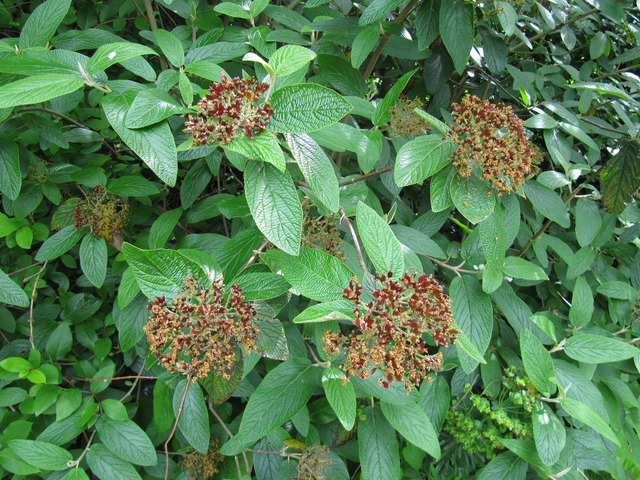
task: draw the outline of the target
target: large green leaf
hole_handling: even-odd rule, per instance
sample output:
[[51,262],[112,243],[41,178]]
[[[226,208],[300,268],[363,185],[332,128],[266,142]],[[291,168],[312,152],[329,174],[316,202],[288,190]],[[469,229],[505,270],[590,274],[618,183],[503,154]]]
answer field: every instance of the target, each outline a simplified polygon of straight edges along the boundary
[[586,363],[595,364],[622,361],[640,354],[640,350],[618,338],[606,337],[598,335],[588,334],[580,334],[568,338],[565,344],[564,351],[566,355],[575,360]]
[[287,253],[298,256],[301,241],[303,213],[294,184],[288,172],[281,172],[271,164],[252,161],[247,163],[245,174],[245,192],[248,204],[256,224],[262,233],[273,243]]
[[403,437],[414,445],[422,449],[436,459],[440,458],[441,452],[437,433],[433,426],[431,421],[427,415],[417,403],[411,402],[404,404],[401,409],[396,405],[381,401],[381,409],[384,415],[389,422]]
[[177,178],[177,155],[175,141],[170,128],[166,120],[142,129],[133,130],[126,126],[126,116],[128,111],[133,103],[135,92],[129,92],[124,95],[108,94],[103,97],[102,104],[107,120],[125,143],[132,149],[159,178],[170,186],[174,186]]
[[371,26],[361,31],[353,41],[351,53],[351,63],[354,68],[358,69],[373,50],[378,42],[380,35],[380,29],[376,24],[375,26]]
[[180,40],[174,34],[162,29],[157,28],[152,31],[163,53],[174,67],[179,67],[183,65],[185,60],[184,49]]
[[269,64],[274,70],[277,77],[287,76],[296,72],[304,68],[308,68],[310,61],[314,59],[316,56],[315,52],[307,48],[296,45],[285,45],[274,52],[274,53],[269,59]]
[[103,416],[97,420],[96,427],[99,437],[112,452],[122,459],[138,465],[144,465],[148,466],[157,464],[157,459],[154,447],[146,433],[135,423],[130,420],[118,421],[110,419],[109,417]]
[[359,202],[357,208],[357,220],[358,230],[364,246],[376,270],[381,274],[386,274],[390,271],[394,272],[394,276],[399,277],[403,275],[405,270],[404,265],[404,258],[402,252],[402,247],[400,243],[389,226],[373,209],[362,202]]
[[71,0],[47,0],[34,9],[27,19],[20,33],[20,37],[18,45],[21,50],[31,47],[44,47],[54,35],[58,27],[66,15],[71,5]]
[[546,396],[550,395],[554,389],[551,382],[555,375],[553,362],[550,354],[538,338],[526,328],[521,331],[520,342],[520,346],[522,358],[526,372],[536,389]]
[[293,323],[309,323],[322,322],[334,320],[352,320],[354,304],[351,301],[342,299],[343,300],[335,300],[316,304],[309,307],[304,310],[293,319]]
[[102,480],[108,480],[116,478],[124,480],[141,480],[141,478],[131,463],[122,459],[115,455],[102,443],[92,444],[86,456],[91,471]]
[[552,465],[557,461],[566,442],[566,431],[562,421],[557,416],[550,407],[543,403],[541,408],[532,414],[532,420],[534,437],[538,453],[543,463],[548,466]]
[[478,223],[487,218],[493,212],[496,201],[495,194],[490,194],[490,190],[486,183],[473,175],[469,177],[463,177],[459,175],[455,175],[451,182],[450,191],[454,204],[460,213],[472,223]]
[[346,95],[362,96],[366,95],[368,89],[365,81],[362,75],[358,70],[354,68],[348,60],[340,56],[327,54],[320,54],[316,60],[323,74],[334,88]]
[[29,299],[25,293],[7,274],[0,270],[0,302],[6,303],[10,305],[14,305],[25,308],[29,306]]
[[524,192],[526,196],[533,205],[535,209],[547,218],[557,223],[561,226],[567,229],[570,225],[570,220],[567,208],[558,194],[536,181],[529,181],[524,186]]
[[574,399],[566,397],[560,401],[562,408],[572,417],[584,423],[620,447],[620,441],[605,420],[593,410],[585,404]]
[[73,225],[66,227],[47,239],[43,244],[36,255],[36,261],[43,261],[52,260],[61,256],[73,247],[83,236],[85,232],[77,231]]
[[288,134],[286,138],[292,153],[306,180],[323,205],[336,214],[339,208],[339,199],[340,195],[338,183],[334,167],[331,161],[319,145],[307,134],[294,135]]
[[87,73],[94,74],[104,70],[115,63],[119,63],[138,56],[150,54],[157,55],[155,51],[146,46],[135,43],[125,42],[117,42],[100,46],[87,63]]
[[626,203],[631,201],[631,196],[640,186],[640,144],[636,141],[630,141],[625,143],[621,146],[619,151],[608,163],[606,167],[601,174],[601,187],[603,194],[603,199],[605,207],[612,213],[621,213],[626,208]]
[[252,139],[243,134],[224,146],[224,148],[238,153],[250,159],[263,161],[272,164],[281,171],[285,172],[285,156],[275,135],[268,130],[257,135]]
[[0,138],[0,193],[11,200],[16,200],[20,192],[22,185],[22,177],[20,167],[18,145],[8,137]]
[[325,87],[313,84],[297,84],[283,87],[275,91],[271,98],[271,106],[274,112],[267,127],[274,132],[298,134],[312,132],[337,122],[351,111],[351,105],[335,92]]
[[367,406],[364,411],[364,419],[358,423],[358,443],[360,463],[362,470],[362,480],[398,479],[400,474],[400,461],[396,433],[394,429],[385,418],[380,408],[373,409]]
[[68,468],[67,462],[73,459],[72,455],[66,450],[54,444],[41,441],[14,439],[9,442],[9,447],[21,458],[26,462],[31,465],[44,470],[64,470]]
[[483,272],[483,290],[488,293],[492,292],[500,286],[503,276],[502,272],[505,261],[506,243],[506,235],[504,217],[502,210],[498,205],[489,217],[478,224],[482,248],[486,261],[485,269]]
[[281,295],[289,290],[291,286],[283,276],[270,272],[257,272],[244,274],[240,276],[236,279],[237,284],[239,285],[246,300],[250,301],[270,299]]
[[510,256],[505,258],[503,269],[503,273],[509,277],[535,281],[540,280],[548,280],[548,277],[542,268],[520,257],[514,256]]
[[303,247],[299,256],[284,256],[281,268],[285,278],[293,287],[296,291],[303,295],[318,301],[326,301],[343,299],[343,291],[349,284],[354,275],[349,268],[336,258],[320,250]]
[[398,152],[394,172],[394,177],[397,185],[401,187],[418,183],[422,183],[425,179],[435,174],[447,165],[450,161],[450,157],[457,147],[456,143],[448,140],[444,141],[440,135],[425,135],[417,138],[404,144]]
[[[182,379],[175,389],[172,402],[174,415],[179,416],[178,427],[191,446],[200,452],[206,454],[209,447],[210,433],[208,412],[203,394],[199,384],[193,381],[189,386],[185,396],[185,389],[190,379]],[[184,402],[180,412],[180,406],[184,396]]]
[[411,78],[418,70],[417,68],[404,74],[397,80],[383,99],[375,108],[372,118],[373,123],[378,126],[385,125],[391,118],[390,108],[394,106],[398,98],[408,83]]
[[356,414],[356,397],[353,385],[351,382],[344,383],[345,375],[342,371],[334,367],[324,371],[322,377],[322,384],[328,401],[343,426],[347,430],[351,430],[355,424]]
[[141,91],[137,94],[125,116],[125,126],[130,129],[136,129],[145,127],[159,122],[173,115],[186,113],[192,111],[184,107],[174,98],[166,92],[158,89],[147,89]]
[[[453,315],[457,325],[465,333],[481,356],[487,351],[493,328],[493,311],[490,297],[483,291],[478,281],[472,276],[466,275],[462,277],[455,277],[451,283],[449,292],[452,302]],[[478,362],[467,355],[462,353],[460,359],[465,372],[471,372],[477,367]]]
[[478,480],[525,480],[528,467],[528,463],[521,458],[510,452],[504,452],[493,459],[482,469],[478,476]]
[[588,324],[591,320],[594,309],[594,300],[591,288],[583,277],[578,277],[576,280],[573,292],[569,314],[569,322],[575,327],[582,327]]
[[201,282],[205,283],[216,277],[209,277],[200,265],[179,252],[165,249],[147,250],[140,249],[126,242],[123,246],[123,252],[126,259],[142,292],[149,298],[153,298],[157,296],[175,297],[186,283],[186,277],[199,278]]
[[427,2],[421,2],[416,14],[415,23],[415,27],[419,50],[424,50],[429,47],[432,43],[439,35],[439,11],[441,7],[441,0],[431,0]]
[[578,242],[582,247],[588,246],[596,236],[600,228],[602,221],[599,209],[595,202],[586,198],[579,198],[576,204],[575,211],[575,229]]
[[89,280],[96,288],[100,288],[104,282],[107,271],[108,253],[105,238],[92,235],[85,235],[82,240],[79,253],[81,268],[83,272]]
[[258,440],[295,415],[308,401],[318,383],[318,369],[312,365],[307,359],[297,358],[280,364],[266,375],[258,387],[251,396],[245,408],[236,441],[250,443]]
[[439,30],[444,44],[452,59],[458,73],[462,74],[466,68],[468,59],[473,45],[474,31],[473,16],[473,6],[462,0],[442,1],[439,13]]
[[21,105],[27,105],[44,102],[73,92],[81,88],[84,84],[84,80],[76,75],[58,74],[46,74],[25,78],[0,86],[0,108],[6,108]]

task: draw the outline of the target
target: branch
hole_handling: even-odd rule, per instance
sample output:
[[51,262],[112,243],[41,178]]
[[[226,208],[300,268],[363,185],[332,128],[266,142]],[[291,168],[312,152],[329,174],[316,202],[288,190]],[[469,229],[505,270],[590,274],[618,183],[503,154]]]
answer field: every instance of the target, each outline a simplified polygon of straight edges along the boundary
[[191,383],[191,373],[187,377],[187,382],[185,388],[179,407],[173,427],[171,432],[164,444],[165,456],[165,460],[166,464],[165,467],[165,475],[164,480],[168,480],[169,466],[169,456],[168,445],[172,438],[175,432],[181,415],[185,400],[189,387]]
[[339,187],[349,185],[382,174],[393,170],[395,166],[390,166],[377,171],[371,172],[367,174],[339,183]]
[[352,237],[359,261],[361,267],[364,274],[368,272],[360,247],[358,240],[350,220],[346,215],[343,207],[340,207],[339,212],[341,215],[341,220],[344,220],[349,230]]
[[33,317],[33,311],[34,301],[37,285],[39,281],[41,275],[43,271],[46,267],[48,261],[45,261],[40,269],[37,274],[32,291],[30,303],[29,316],[29,323],[30,335],[29,339],[31,347],[35,348],[34,342],[33,327],[34,318]]
[[[147,15],[146,16],[150,26],[151,30],[154,31],[158,28],[155,17],[155,13],[152,5],[151,0],[144,0],[144,3]],[[160,60],[161,68],[163,71],[168,69],[169,67],[168,63],[163,55],[161,55]]]
[[[213,415],[219,423],[230,438],[233,438],[234,436],[220,416],[216,412],[213,407],[211,397],[208,401],[208,406],[209,410]],[[251,476],[251,469],[248,462],[245,451],[243,451],[242,454],[244,461],[246,470],[248,475]],[[234,456],[238,472],[238,476],[239,480],[241,480],[242,476],[237,455]]]

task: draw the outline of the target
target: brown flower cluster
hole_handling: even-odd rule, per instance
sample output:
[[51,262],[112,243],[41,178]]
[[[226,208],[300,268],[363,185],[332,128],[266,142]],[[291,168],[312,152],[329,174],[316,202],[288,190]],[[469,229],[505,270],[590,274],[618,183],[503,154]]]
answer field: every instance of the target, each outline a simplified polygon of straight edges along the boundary
[[305,211],[305,219],[302,240],[302,244],[307,247],[321,250],[341,260],[345,260],[344,246],[345,242],[340,236],[340,232],[338,228],[336,219],[332,216],[326,216],[322,215],[315,217],[311,217],[308,211]]
[[431,129],[431,125],[415,112],[415,108],[423,109],[423,102],[418,98],[410,100],[403,95],[401,95],[396,102],[390,109],[391,117],[389,134],[395,137],[424,135]]
[[102,186],[96,186],[93,192],[86,195],[84,199],[79,201],[72,215],[77,230],[87,229],[92,235],[104,237],[107,241],[112,241],[114,235],[118,235],[122,234],[122,229],[127,223],[127,217],[129,213],[129,204],[118,197],[111,194]]
[[296,480],[326,480],[325,473],[328,466],[332,464],[332,460],[328,456],[329,450],[327,446],[321,445],[315,445],[306,449],[300,458],[297,470]]
[[273,111],[268,102],[258,107],[258,102],[261,98],[263,93],[268,90],[269,85],[259,82],[255,78],[251,77],[245,79],[235,78],[229,81],[223,72],[220,82],[214,82],[209,89],[208,93],[198,103],[198,112],[195,118],[189,115],[184,132],[193,134],[194,140],[194,145],[207,145],[219,143],[225,144],[236,138],[243,131],[250,139],[265,130]]
[[531,164],[539,158],[539,151],[526,136],[523,121],[513,113],[512,108],[503,104],[493,104],[476,96],[466,95],[460,103],[451,105],[454,118],[453,132],[448,137],[460,145],[452,157],[455,165],[462,176],[469,176],[473,174],[489,182],[498,195],[507,194],[525,182],[525,175],[531,172]]
[[220,445],[218,439],[213,439],[210,443],[207,454],[203,454],[192,448],[190,452],[185,455],[182,460],[181,465],[182,470],[187,471],[191,479],[195,479],[199,478],[204,480],[211,479],[219,472],[218,466],[224,461],[224,456],[219,453]]
[[344,350],[347,354],[347,362],[340,365],[348,377],[355,375],[365,379],[379,369],[384,374],[378,383],[387,389],[392,381],[403,381],[408,393],[426,377],[428,372],[439,368],[443,353],[430,354],[422,333],[428,333],[439,347],[447,347],[454,342],[460,332],[452,327],[453,319],[450,299],[443,291],[443,287],[431,276],[406,274],[398,280],[392,280],[392,271],[388,275],[374,276],[381,286],[373,292],[374,300],[365,304],[361,299],[362,287],[354,278],[344,292],[344,298],[354,301],[355,329],[348,335],[328,331],[323,335],[324,351],[330,358]]
[[165,297],[155,297],[148,307],[151,313],[150,321],[144,327],[151,350],[166,369],[172,372],[181,372],[191,376],[193,381],[207,376],[212,370],[226,379],[230,378],[229,372],[238,360],[236,353],[239,345],[243,344],[247,353],[254,349],[258,331],[253,321],[257,314],[255,308],[244,300],[241,289],[235,283],[226,299],[222,280],[214,281],[209,288],[205,288],[198,283],[197,279],[187,277],[183,293],[177,296],[169,307]]

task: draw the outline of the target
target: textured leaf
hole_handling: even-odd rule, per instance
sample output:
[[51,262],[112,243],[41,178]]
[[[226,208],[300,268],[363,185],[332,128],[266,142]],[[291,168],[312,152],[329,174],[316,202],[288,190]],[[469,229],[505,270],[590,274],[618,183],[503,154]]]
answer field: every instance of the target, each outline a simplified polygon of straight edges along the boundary
[[414,445],[420,448],[436,459],[440,458],[441,452],[437,434],[428,416],[417,403],[410,402],[399,408],[396,405],[381,401],[381,409],[384,415],[389,422],[403,437]]
[[102,443],[92,445],[86,456],[91,471],[102,480],[110,480],[114,478],[125,480],[142,480],[140,476],[130,462],[123,460],[114,454]]
[[575,327],[582,327],[588,324],[591,320],[594,309],[594,300],[591,288],[583,277],[578,277],[576,280],[573,292],[571,304],[571,308],[569,312],[569,322]]
[[640,354],[640,349],[626,343],[620,339],[590,334],[579,334],[571,337],[567,339],[564,350],[567,356],[578,361],[591,364],[595,364],[621,361],[635,356]]
[[154,222],[149,232],[149,247],[153,249],[159,248],[163,248],[171,235],[183,212],[181,208],[167,211],[162,213]]
[[505,259],[503,270],[503,273],[509,277],[535,281],[538,280],[548,280],[548,277],[542,268],[528,261],[516,256],[510,256]]
[[359,25],[365,25],[370,24],[378,21],[384,18],[389,13],[397,8],[403,3],[402,0],[373,0],[365,9],[359,19]]
[[370,207],[359,201],[357,209],[357,223],[360,236],[371,261],[378,272],[382,275],[392,271],[397,278],[403,275],[405,270],[404,265],[404,258],[402,252],[402,246],[387,223]]
[[41,247],[36,255],[36,261],[43,261],[52,260],[61,256],[73,247],[83,236],[84,232],[76,230],[74,226],[69,226],[64,228],[46,240]]
[[366,95],[368,89],[365,81],[361,73],[356,69],[352,65],[348,60],[340,56],[327,54],[322,54],[317,57],[317,62],[323,74],[333,87],[345,95],[362,96]]
[[553,390],[550,383],[555,376],[553,362],[550,354],[538,338],[527,329],[522,329],[520,339],[520,346],[522,358],[526,372],[536,389],[546,396],[549,396]]
[[497,207],[491,215],[479,224],[479,229],[482,248],[486,261],[486,265],[483,274],[483,290],[489,294],[501,285],[502,281],[502,272],[505,260],[506,242],[506,236],[504,218],[501,208]]
[[281,171],[285,172],[285,157],[275,135],[269,131],[265,131],[251,139],[246,135],[242,135],[224,146],[224,148],[238,153],[250,159],[263,161],[272,164]]
[[257,272],[244,274],[237,278],[236,281],[242,290],[246,300],[250,301],[270,299],[281,295],[289,290],[291,286],[282,275],[269,272]]
[[325,87],[313,84],[297,84],[283,87],[275,91],[271,98],[271,106],[274,111],[268,127],[271,131],[283,133],[306,133],[315,131],[337,122],[351,111],[351,105],[335,92]]
[[46,470],[65,470],[67,468],[67,462],[73,459],[72,455],[66,450],[54,444],[41,441],[14,439],[9,442],[9,447],[21,458],[30,465]]
[[174,138],[166,121],[161,122],[143,129],[134,130],[127,127],[125,123],[125,117],[133,101],[134,92],[130,92],[123,96],[112,94],[105,95],[102,100],[102,106],[108,121],[119,136],[145,163],[159,178],[170,186],[174,186],[177,178],[177,155]]
[[136,43],[124,42],[117,42],[100,46],[87,63],[87,73],[94,74],[104,70],[110,66],[138,56],[150,54],[157,55],[156,52],[148,47]]
[[560,401],[561,406],[569,415],[586,424],[605,437],[610,440],[616,445],[620,446],[620,442],[615,434],[605,420],[589,407],[583,403],[571,398],[566,397]]
[[156,184],[139,175],[126,175],[109,181],[108,186],[108,191],[117,195],[133,197],[154,195],[160,192]]
[[394,106],[398,98],[411,78],[418,70],[417,68],[402,75],[394,84],[381,102],[376,106],[372,118],[373,124],[380,126],[384,125],[390,121],[391,117],[390,108]]
[[24,290],[17,285],[10,277],[1,270],[0,271],[0,302],[27,308],[29,305],[29,300]]
[[[180,416],[178,423],[178,427],[191,446],[201,453],[206,454],[209,448],[210,432],[208,412],[203,394],[199,384],[193,381],[189,386],[185,397],[185,389],[187,385],[188,379],[182,379],[176,388],[173,397],[173,412],[176,417]],[[185,399],[180,413],[180,406],[183,397]]]
[[442,1],[439,16],[439,28],[443,43],[453,60],[456,69],[459,74],[463,73],[466,67],[473,43],[474,34],[473,21],[473,7],[462,0]]
[[26,105],[44,102],[73,92],[81,88],[84,84],[84,80],[76,75],[58,74],[46,74],[37,76],[25,78],[0,86],[0,108],[6,108],[21,105]]
[[287,76],[294,73],[303,68],[308,68],[309,63],[316,57],[316,53],[307,48],[296,45],[285,45],[277,50],[269,59],[269,63],[274,70],[277,77]]
[[0,139],[0,193],[11,200],[16,200],[20,192],[22,185],[22,177],[20,169],[19,154],[18,145],[11,139],[5,137]]
[[300,250],[303,214],[294,184],[288,172],[281,172],[270,164],[261,164],[257,162],[248,162],[245,174],[246,187],[245,192],[248,204],[257,226],[264,235],[279,248],[292,255],[298,255]]
[[362,469],[362,480],[397,479],[400,474],[400,462],[396,432],[388,422],[379,408],[366,407],[364,411],[365,419],[360,421],[358,425],[358,442],[360,462]]
[[524,184],[524,192],[526,196],[533,205],[537,211],[547,218],[557,223],[564,228],[570,227],[570,220],[567,208],[558,194],[552,190],[535,181],[530,181]]
[[115,454],[122,459],[138,465],[156,465],[157,459],[153,445],[147,435],[137,424],[130,420],[122,421],[116,421],[104,416],[97,420],[96,427],[100,438],[109,449]]
[[595,237],[600,229],[602,221],[601,216],[596,203],[589,199],[583,198],[579,198],[576,204],[575,213],[575,229],[578,242],[582,247],[589,245]]
[[608,163],[601,175],[601,186],[603,193],[603,202],[608,211],[612,213],[620,213],[624,211],[627,202],[631,202],[631,196],[640,186],[640,144],[635,141],[630,141],[625,143],[621,146],[619,151]]
[[425,135],[417,138],[408,142],[398,151],[394,173],[394,177],[397,185],[401,187],[414,184],[420,184],[427,178],[435,174],[447,165],[450,161],[451,154],[456,150],[457,144],[451,141],[444,141],[440,135]]
[[377,26],[371,26],[363,30],[357,35],[352,44],[351,57],[351,63],[354,68],[358,69],[373,50],[373,48],[377,45],[380,35],[380,28]]
[[322,384],[328,401],[343,426],[347,430],[351,430],[355,424],[356,414],[356,397],[352,382],[343,383],[345,375],[342,371],[334,367],[324,371],[322,377]]
[[316,304],[309,307],[304,310],[293,319],[293,323],[322,322],[334,320],[351,320],[353,313],[353,303],[350,301],[342,299],[344,300],[335,300]]
[[264,357],[283,361],[288,359],[289,355],[288,346],[282,323],[276,319],[261,319],[254,322],[259,331],[255,347],[257,352]]
[[137,94],[125,116],[125,126],[130,129],[136,129],[146,127],[159,122],[173,115],[186,113],[191,111],[183,107],[177,100],[167,93],[158,89],[147,89],[141,91]]
[[489,462],[478,475],[478,480],[525,480],[528,467],[528,463],[521,458],[510,452],[505,452],[500,454]]
[[22,50],[32,47],[44,47],[54,35],[58,27],[66,15],[71,5],[71,0],[47,0],[41,4],[28,16],[20,34],[19,47]]
[[418,46],[419,50],[426,50],[439,35],[439,13],[441,5],[441,0],[431,0],[429,1],[421,2],[417,12],[415,22],[416,34],[418,42]]
[[563,423],[552,410],[546,404],[542,404],[542,409],[533,412],[532,417],[533,430],[536,448],[541,459],[544,464],[550,466],[556,463],[566,442],[566,432]]
[[489,217],[494,209],[496,201],[494,195],[489,196],[489,189],[486,183],[474,176],[464,177],[457,175],[452,179],[450,187],[451,196],[456,207],[460,213],[472,223],[478,223]]
[[107,270],[108,254],[105,238],[92,235],[85,235],[82,240],[79,251],[81,268],[83,272],[92,284],[97,288],[101,287],[106,277]]
[[180,40],[173,34],[165,30],[156,28],[153,32],[156,39],[163,53],[174,67],[179,67],[183,65],[185,60],[184,49]]

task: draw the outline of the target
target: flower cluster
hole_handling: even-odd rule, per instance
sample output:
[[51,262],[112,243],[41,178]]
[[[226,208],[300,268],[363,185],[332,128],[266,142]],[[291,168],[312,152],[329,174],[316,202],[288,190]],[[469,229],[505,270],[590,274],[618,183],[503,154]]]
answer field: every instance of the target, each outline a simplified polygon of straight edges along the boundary
[[325,473],[328,466],[332,464],[332,460],[328,456],[329,450],[327,446],[321,445],[315,445],[306,449],[300,458],[297,470],[296,480],[325,480]]
[[307,247],[319,249],[341,260],[345,260],[344,247],[345,241],[341,238],[336,219],[332,216],[326,216],[322,215],[312,218],[306,210],[302,240],[302,244]]
[[224,456],[219,453],[220,444],[218,439],[213,439],[210,443],[207,454],[203,454],[191,448],[189,452],[184,456],[180,465],[183,471],[187,471],[191,479],[212,479],[219,471],[218,467],[224,460]]
[[395,137],[424,135],[431,129],[431,125],[414,111],[416,107],[422,109],[424,103],[418,98],[411,100],[407,99],[405,96],[401,95],[396,102],[390,109],[391,117],[389,134]]
[[191,376],[193,381],[208,376],[211,370],[229,380],[231,371],[238,360],[239,344],[243,344],[247,353],[254,349],[258,331],[253,321],[257,314],[255,308],[244,300],[241,289],[235,283],[231,288],[229,296],[225,299],[222,280],[214,281],[209,288],[203,288],[195,278],[187,277],[183,292],[174,299],[170,307],[164,297],[155,297],[148,307],[151,313],[150,320],[144,328],[151,350],[166,369],[172,372],[181,372]]
[[460,332],[452,327],[453,320],[450,299],[443,291],[443,287],[431,276],[427,277],[424,273],[419,276],[406,274],[398,280],[392,280],[392,271],[386,275],[376,275],[374,279],[381,284],[373,293],[374,301],[364,303],[361,299],[362,287],[354,278],[344,292],[344,298],[354,301],[355,329],[347,335],[327,331],[323,337],[325,353],[331,358],[343,350],[347,353],[347,361],[340,366],[349,377],[355,375],[365,379],[377,370],[381,370],[383,375],[378,383],[387,389],[392,381],[403,381],[408,393],[426,377],[428,372],[439,368],[443,353],[430,354],[422,333],[428,333],[439,347],[447,347],[454,342]]
[[214,82],[209,89],[208,93],[198,102],[198,113],[195,118],[189,115],[184,132],[193,134],[194,140],[194,145],[206,145],[220,143],[225,144],[238,137],[239,133],[243,132],[251,139],[256,135],[264,131],[273,113],[269,103],[259,106],[258,102],[261,98],[263,93],[268,90],[269,85],[259,82],[255,78],[251,77],[245,79],[235,78],[229,81],[223,72],[220,82]]
[[127,217],[129,213],[129,204],[121,199],[111,194],[102,186],[96,186],[93,192],[86,195],[84,199],[79,201],[72,215],[77,230],[87,229],[92,235],[104,237],[107,241],[112,241],[114,235],[118,235],[122,234],[123,227],[127,225]]
[[460,145],[452,157],[455,165],[462,176],[469,176],[473,174],[489,182],[498,195],[510,192],[525,182],[525,175],[531,172],[531,164],[539,158],[539,151],[527,137],[524,128],[524,122],[514,114],[511,107],[500,104],[492,104],[475,96],[466,95],[460,103],[451,105],[454,118],[453,132],[448,137]]

